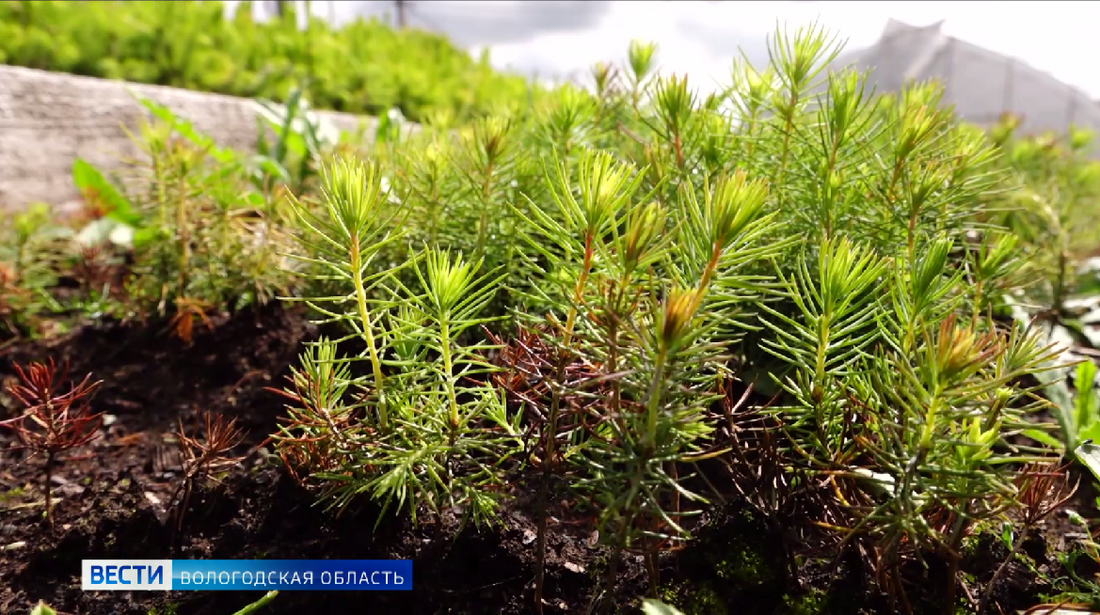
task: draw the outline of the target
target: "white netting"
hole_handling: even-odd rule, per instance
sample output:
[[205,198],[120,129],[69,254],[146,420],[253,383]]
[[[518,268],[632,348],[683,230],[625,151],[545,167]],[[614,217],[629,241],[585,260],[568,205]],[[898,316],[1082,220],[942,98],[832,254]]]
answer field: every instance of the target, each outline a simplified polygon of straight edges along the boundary
[[865,49],[843,54],[829,68],[836,70],[848,65],[871,71],[869,79],[879,92],[896,90],[909,80],[938,80],[944,87],[944,102],[955,106],[956,111],[964,120],[983,125],[994,123],[1006,111],[1023,118],[1021,131],[1032,134],[1047,131],[1064,133],[1071,124],[1100,134],[1100,105],[1080,91],[1022,62],[942,34],[938,24],[924,28],[913,27],[891,21],[878,43]]

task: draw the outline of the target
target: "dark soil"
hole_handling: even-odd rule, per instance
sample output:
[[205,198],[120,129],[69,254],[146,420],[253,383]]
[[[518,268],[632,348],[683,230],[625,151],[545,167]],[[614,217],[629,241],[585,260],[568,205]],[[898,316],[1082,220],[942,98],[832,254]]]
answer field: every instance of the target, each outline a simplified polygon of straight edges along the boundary
[[[365,503],[338,516],[328,513],[283,472],[279,462],[263,444],[283,410],[281,398],[263,388],[280,385],[305,341],[317,334],[299,312],[273,306],[259,313],[219,318],[212,330],[197,329],[190,347],[154,329],[113,324],[86,327],[50,344],[13,346],[0,353],[0,379],[12,378],[11,363],[50,359],[69,361],[72,379],[90,372],[103,383],[93,406],[111,417],[99,438],[60,465],[53,482],[56,526],[52,533],[42,521],[42,459],[24,459],[10,431],[0,432],[0,614],[24,613],[41,598],[63,613],[98,615],[161,613],[227,615],[260,597],[260,592],[84,593],[80,589],[80,560],[93,558],[240,559],[413,559],[415,572],[412,592],[284,592],[261,613],[532,613],[535,527],[528,503],[517,498],[505,506],[501,528],[462,529],[454,517],[422,519],[418,525],[388,516],[374,532],[377,511]],[[691,545],[664,560],[662,595],[686,600],[697,613],[817,613],[891,613],[858,556],[846,556],[817,567],[803,565],[797,575],[786,574],[785,547],[792,539],[768,529],[772,526],[734,506],[711,514]],[[248,435],[240,451],[246,460],[220,486],[207,487],[193,496],[178,537],[164,509],[178,485],[178,467],[170,455],[177,420],[191,426],[205,409],[235,418]],[[546,613],[583,613],[604,587],[608,553],[596,543],[590,526],[563,524],[552,527],[548,549]],[[1044,586],[1033,574],[1013,568],[999,592],[1004,610],[1033,606]],[[646,587],[643,567],[630,557],[618,570],[615,604],[636,606]],[[988,579],[1004,555],[995,543],[985,544],[966,566],[977,579]],[[1040,538],[1036,561],[1052,570]],[[913,585],[927,584],[929,572],[914,572]],[[0,417],[15,410],[9,399],[1,398]]]

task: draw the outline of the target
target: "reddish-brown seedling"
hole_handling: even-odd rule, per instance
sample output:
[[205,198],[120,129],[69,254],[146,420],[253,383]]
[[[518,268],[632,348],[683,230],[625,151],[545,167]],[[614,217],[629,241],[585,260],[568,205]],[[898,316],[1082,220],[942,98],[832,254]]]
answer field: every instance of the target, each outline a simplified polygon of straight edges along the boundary
[[176,312],[168,324],[168,331],[189,346],[193,343],[194,322],[199,321],[209,330],[213,330],[213,323],[207,314],[209,306],[203,302],[188,298],[181,297],[175,301]]
[[187,433],[181,421],[178,422],[176,436],[182,460],[183,479],[172,500],[178,502],[175,517],[177,534],[181,528],[184,513],[188,507],[195,480],[201,477],[211,480],[216,480],[216,475],[241,461],[244,457],[231,456],[232,451],[244,441],[245,433],[236,427],[236,419],[227,420],[221,415],[205,411],[203,418],[202,436],[192,436]]
[[[300,484],[305,484],[304,477],[315,472],[330,472],[339,469],[341,456],[338,449],[340,444],[350,444],[349,434],[359,418],[355,412],[342,412],[336,415],[329,409],[332,402],[326,393],[335,387],[335,373],[330,371],[323,381],[307,373],[300,373],[285,377],[291,388],[281,389],[266,386],[264,390],[278,395],[288,400],[289,415],[281,419],[284,424],[269,440],[275,442],[280,457],[289,475]],[[294,433],[308,434],[294,437]]]
[[1024,467],[1014,481],[1018,491],[1018,497],[1016,502],[1019,527],[1019,533],[1009,554],[995,571],[987,586],[976,612],[980,614],[988,612],[985,607],[993,604],[993,597],[999,581],[1024,545],[1029,534],[1037,529],[1042,521],[1058,510],[1075,495],[1079,486],[1079,480],[1071,483],[1067,467],[1052,463],[1047,464],[1031,463]]
[[600,422],[612,419],[602,400],[610,398],[612,392],[611,381],[620,374],[602,375],[599,366],[572,356],[549,341],[549,326],[521,327],[512,339],[507,340],[482,327],[491,344],[501,347],[495,363],[503,370],[492,375],[493,383],[504,390],[510,402],[522,405],[527,423],[524,439],[529,464],[542,473],[537,499],[535,605],[541,614],[548,526],[551,517],[549,496],[552,482],[564,477],[568,470],[563,458],[564,444],[573,432],[581,429],[594,438]]
[[14,430],[23,447],[35,454],[46,455],[44,491],[47,523],[53,528],[51,486],[53,473],[62,453],[86,444],[98,437],[102,421],[102,413],[93,413],[90,408],[90,401],[102,381],[92,382],[90,373],[76,386],[70,384],[67,392],[60,392],[68,373],[67,365],[59,371],[52,358],[47,364],[32,362],[26,368],[14,363],[18,381],[8,385],[7,392],[24,407],[23,413],[16,417],[0,423]]

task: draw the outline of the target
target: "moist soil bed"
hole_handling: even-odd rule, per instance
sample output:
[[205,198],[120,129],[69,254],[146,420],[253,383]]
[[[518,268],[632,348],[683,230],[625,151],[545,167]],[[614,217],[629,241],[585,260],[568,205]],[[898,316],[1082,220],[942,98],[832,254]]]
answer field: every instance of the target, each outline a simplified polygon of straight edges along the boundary
[[[410,592],[284,592],[260,613],[302,613],[532,613],[535,529],[533,508],[521,493],[505,503],[499,528],[462,528],[455,515],[424,518],[417,524],[388,515],[374,531],[378,510],[363,502],[337,515],[327,511],[285,473],[265,441],[283,412],[283,399],[264,388],[281,386],[304,343],[317,335],[301,311],[273,305],[256,312],[216,318],[211,329],[197,328],[189,346],[156,328],[115,324],[88,325],[52,342],[17,344],[0,351],[0,380],[13,378],[12,362],[53,360],[70,363],[70,380],[89,374],[103,382],[93,406],[111,417],[99,438],[60,464],[53,480],[55,527],[52,533],[43,523],[42,459],[24,459],[10,430],[0,434],[0,614],[24,613],[41,598],[62,613],[95,615],[172,614],[228,615],[260,597],[261,592],[81,592],[80,560],[98,558],[200,559],[413,559],[415,589]],[[892,613],[858,555],[840,556],[820,565],[803,565],[797,575],[783,574],[783,554],[793,539],[732,503],[708,515],[691,544],[663,559],[661,597],[687,597],[690,613]],[[178,535],[164,509],[179,484],[172,437],[178,421],[192,427],[203,410],[235,418],[248,435],[239,453],[246,459],[221,483],[195,492]],[[565,522],[551,525],[546,576],[545,613],[583,613],[606,586],[607,550],[597,545],[590,524]],[[995,592],[1004,611],[1032,607],[1049,586],[1021,565],[1013,564]],[[614,603],[633,613],[646,588],[644,568],[629,557],[617,570]],[[987,540],[963,566],[981,586],[1008,553],[999,542]],[[1040,570],[1058,577],[1054,541],[1040,539],[1033,557]],[[935,566],[907,574],[910,597],[924,602]],[[15,408],[5,396],[0,420]],[[1064,534],[1065,527],[1053,527],[1047,536]]]

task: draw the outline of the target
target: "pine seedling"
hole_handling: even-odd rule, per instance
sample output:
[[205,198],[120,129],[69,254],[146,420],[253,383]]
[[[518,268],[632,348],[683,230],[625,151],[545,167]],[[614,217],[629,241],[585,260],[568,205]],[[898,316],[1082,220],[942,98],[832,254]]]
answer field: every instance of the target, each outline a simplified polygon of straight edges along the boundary
[[1053,462],[1048,464],[1033,463],[1024,468],[1015,478],[1016,487],[1019,495],[1015,513],[1019,520],[1021,528],[1019,532],[1012,532],[1012,545],[1008,554],[998,567],[989,581],[976,609],[976,613],[987,613],[986,607],[992,599],[1001,578],[1007,572],[1009,565],[1018,555],[1034,531],[1040,528],[1040,524],[1069,501],[1077,491],[1080,482],[1071,483],[1068,469]]
[[589,143],[593,133],[597,128],[596,118],[597,102],[589,93],[574,86],[566,85],[557,90],[540,113],[537,129],[545,143],[566,160],[572,159],[577,151]]
[[[617,528],[613,538],[616,549],[630,548],[635,542],[646,554],[653,588],[657,585],[656,553],[659,546],[684,539],[688,535],[681,518],[689,513],[681,508],[681,499],[703,503],[703,497],[686,489],[678,473],[678,467],[718,453],[710,449],[709,435],[713,427],[705,417],[710,404],[718,398],[714,382],[724,364],[725,343],[718,327],[728,321],[723,313],[733,307],[737,297],[722,294],[721,284],[740,289],[742,301],[753,299],[751,278],[738,271],[738,267],[754,258],[767,258],[767,251],[754,246],[771,220],[763,213],[766,185],[737,173],[733,178],[722,177],[706,191],[702,206],[694,197],[694,189],[684,185],[679,207],[683,222],[674,232],[647,246],[650,258],[663,258],[674,278],[692,282],[691,288],[658,279],[638,280],[638,289],[658,285],[664,300],[643,299],[634,311],[619,314],[628,344],[604,333],[599,339],[604,347],[625,346],[624,377],[613,382],[616,394],[638,406],[636,410],[613,407],[607,422],[611,433],[598,434],[584,459],[595,464],[594,479],[602,506],[601,522]],[[628,257],[633,243],[626,241],[618,251]],[[625,468],[621,476],[609,472],[610,468]],[[644,207],[641,215],[627,220],[646,219]]]
[[727,91],[729,100],[740,119],[739,127],[746,138],[737,144],[747,158],[751,158],[754,150],[753,141],[760,137],[762,129],[765,125],[764,118],[771,91],[776,88],[774,66],[770,64],[763,70],[756,70],[742,52],[741,57],[735,58],[731,70],[731,84]]
[[657,116],[658,125],[653,127],[654,132],[660,137],[661,142],[668,143],[677,169],[684,171],[688,162],[685,156],[684,134],[691,128],[690,123],[705,115],[695,113],[695,108],[698,102],[696,93],[689,87],[686,75],[681,77],[673,75],[657,80],[654,90],[653,106]]
[[866,348],[878,335],[874,295],[887,266],[884,261],[842,237],[823,243],[813,271],[807,257],[803,257],[800,267],[790,278],[779,272],[779,276],[788,289],[788,297],[797,307],[799,320],[783,315],[776,308],[762,304],[761,308],[769,317],[764,323],[775,337],[763,341],[764,349],[794,368],[794,373],[780,382],[784,389],[798,400],[800,410],[787,421],[792,427],[807,430],[813,444],[806,445],[828,458],[838,455],[835,430],[844,424],[835,418],[843,401],[841,391],[834,383],[850,374]]
[[[478,276],[482,264],[429,247],[413,268],[421,284],[421,293],[404,292],[410,306],[395,314],[399,343],[410,341],[428,352],[417,359],[394,363],[401,379],[393,436],[379,443],[373,460],[378,468],[378,475],[357,488],[368,491],[385,506],[407,507],[415,519],[420,505],[437,512],[445,508],[462,508],[464,517],[479,524],[494,521],[496,507],[507,486],[503,473],[509,457],[520,449],[519,430],[520,413],[508,418],[503,400],[486,377],[494,369],[483,357],[492,345],[459,343],[462,336],[468,330],[499,319],[479,316],[491,301],[504,275],[498,270]],[[418,356],[406,351],[407,359]]]
[[764,213],[769,193],[768,184],[762,180],[749,178],[746,173],[739,171],[729,175],[721,173],[713,183],[708,182],[703,186],[704,196],[700,202],[692,185],[681,188],[678,211],[679,227],[684,230],[677,237],[671,259],[683,283],[696,282],[707,288],[715,281],[719,291],[733,301],[743,299],[736,295],[761,291],[767,287],[768,278],[752,274],[745,268],[775,258],[791,245],[792,239],[764,243],[764,237],[774,232],[777,225],[778,212]]
[[769,123],[769,127],[779,132],[778,162],[770,179],[772,185],[783,185],[791,161],[799,159],[800,144],[796,134],[808,101],[808,93],[818,85],[817,79],[827,64],[839,54],[841,48],[836,37],[815,23],[797,30],[792,37],[777,26],[769,45],[769,54],[779,86],[772,90],[768,102],[768,111],[772,112],[777,121]]
[[[301,480],[318,479],[326,496],[335,498],[349,481],[373,474],[374,442],[393,435],[393,401],[387,395],[390,386],[384,361],[393,332],[386,328],[386,313],[392,306],[392,288],[387,286],[398,268],[385,264],[384,251],[400,239],[403,210],[390,202],[384,190],[380,164],[339,157],[321,166],[321,201],[315,205],[290,195],[291,208],[298,225],[299,252],[289,256],[303,266],[305,277],[334,294],[298,297],[322,317],[319,323],[341,326],[347,333],[336,339],[322,338],[301,354],[285,391],[276,391],[288,399],[288,418],[273,437],[287,469]],[[355,356],[340,356],[339,345],[352,339],[362,343],[363,350]],[[352,373],[352,363],[368,361],[367,377]],[[357,462],[363,464],[345,475],[344,470]]]
[[[544,259],[544,265],[527,256],[527,266],[547,278],[557,275],[558,284],[550,288],[532,288],[534,303],[555,307],[556,316],[551,315],[548,320],[536,319],[534,324],[547,324],[554,342],[550,369],[538,372],[547,379],[545,385],[550,394],[549,399],[530,400],[536,405],[535,450],[530,453],[540,460],[542,474],[539,489],[539,512],[537,544],[536,607],[540,609],[548,511],[546,507],[552,483],[561,469],[563,446],[577,434],[575,425],[560,426],[568,395],[566,384],[570,366],[578,356],[574,347],[574,336],[578,320],[588,308],[586,302],[592,273],[597,260],[608,252],[603,246],[609,235],[617,232],[623,210],[627,208],[641,184],[643,177],[632,165],[616,161],[609,153],[587,150],[581,153],[576,166],[577,182],[573,182],[565,165],[557,162],[554,179],[547,172],[546,179],[553,205],[544,209],[529,199],[526,213],[513,205],[513,211],[522,223],[519,235],[529,248]],[[640,240],[639,233],[652,233],[640,229],[635,218],[635,242]],[[572,388],[583,388],[586,383],[573,383]]]
[[25,368],[17,364],[13,365],[19,382],[9,383],[7,392],[24,407],[24,413],[14,418],[0,422],[0,426],[7,426],[14,430],[23,447],[35,454],[45,454],[44,474],[45,518],[52,530],[53,524],[51,488],[53,473],[63,453],[88,443],[97,438],[102,421],[102,413],[92,412],[89,404],[101,381],[91,381],[91,374],[65,392],[61,392],[62,381],[68,376],[67,367],[58,372],[56,364],[51,360],[47,363],[32,362]]
[[349,385],[355,382],[335,358],[335,346],[324,341],[312,355],[303,355],[302,368],[295,371],[292,419],[277,438],[284,455],[300,469],[304,460],[316,479],[327,483],[325,490],[335,507],[342,507],[364,492],[380,502],[385,510],[408,510],[414,520],[422,507],[439,513],[443,508],[463,507],[466,516],[478,523],[492,521],[497,502],[505,487],[500,468],[518,445],[518,418],[508,419],[501,399],[484,380],[484,374],[492,369],[480,356],[488,348],[483,345],[462,346],[457,341],[464,331],[492,320],[476,316],[491,299],[500,278],[475,277],[479,263],[463,261],[444,252],[428,250],[415,272],[424,285],[422,295],[405,294],[408,302],[391,314],[394,359],[389,364],[391,422],[387,429],[372,428],[355,417],[362,403],[347,399]]
[[14,338],[34,332],[40,311],[51,304],[45,292],[56,280],[64,244],[57,240],[64,238],[66,229],[54,225],[47,205],[43,203],[31,203],[24,211],[13,214],[0,223],[0,338]]
[[[1020,378],[1043,371],[1057,353],[1039,343],[1035,333],[1018,327],[1008,333],[992,328],[987,321],[960,317],[966,292],[964,275],[947,267],[951,241],[939,240],[910,266],[884,259],[841,239],[823,242],[814,278],[803,257],[802,272],[790,284],[790,296],[801,312],[800,319],[789,318],[764,305],[775,340],[767,348],[793,370],[782,383],[792,402],[778,410],[794,449],[809,472],[838,473],[846,477],[837,496],[855,520],[848,541],[860,536],[874,537],[878,569],[892,588],[901,559],[933,550],[954,559],[969,524],[999,514],[1014,501],[1016,490],[1005,476],[1006,464],[1031,459],[1034,455],[1006,445],[1006,437],[1029,426],[1024,415],[1039,408]],[[854,459],[870,460],[870,468],[851,468]],[[896,596],[904,606],[908,603],[899,588]]]
[[630,71],[628,76],[631,89],[630,93],[633,104],[637,108],[648,81],[655,69],[655,57],[658,50],[658,44],[654,42],[644,42],[632,39],[628,48],[628,64]]
[[[719,280],[748,294],[749,279],[736,273],[737,266],[763,254],[752,246],[769,222],[763,211],[766,188],[741,174],[719,180],[700,205],[689,185],[683,187],[684,196],[673,208],[678,224],[669,226],[670,208],[638,194],[645,174],[596,152],[580,155],[575,181],[559,170],[556,182],[548,178],[554,199],[546,209],[531,204],[532,215],[525,217],[524,238],[561,276],[557,293],[544,292],[538,297],[553,309],[549,317],[535,320],[522,346],[527,384],[534,376],[547,381],[522,399],[539,419],[536,451],[543,468],[543,492],[549,492],[552,479],[572,469],[579,479],[573,486],[597,507],[601,534],[618,552],[637,549],[646,554],[654,588],[658,582],[655,556],[658,550],[686,537],[681,500],[703,502],[703,498],[685,489],[677,465],[691,463],[708,451],[705,411],[717,397],[713,378],[724,363],[721,345],[712,339],[722,316],[704,315],[703,306]],[[548,361],[533,360],[531,334],[549,342]],[[601,367],[585,376],[568,366],[582,364]]]
[[410,211],[409,218],[414,235],[412,239],[430,245],[453,245],[467,235],[452,236],[461,226],[452,223],[455,215],[452,197],[463,189],[463,176],[450,161],[454,156],[454,144],[447,133],[437,133],[434,126],[425,129],[426,135],[405,144],[401,160],[404,172],[399,177],[399,183],[407,192],[406,204]]
[[236,427],[236,419],[227,420],[221,415],[205,411],[202,416],[202,426],[201,435],[190,435],[180,419],[175,435],[178,444],[182,468],[181,481],[171,499],[174,509],[175,531],[178,535],[182,528],[184,516],[188,509],[196,480],[202,478],[213,481],[218,481],[218,475],[241,461],[244,457],[232,456],[232,452],[244,439],[245,433]]
[[345,455],[354,448],[350,443],[362,426],[361,417],[356,415],[363,409],[363,404],[354,400],[348,390],[357,384],[351,375],[349,362],[337,357],[337,344],[324,336],[299,355],[297,365],[292,366],[287,389],[267,388],[271,392],[281,395],[289,401],[286,405],[287,413],[272,438],[288,474],[304,484],[303,472],[308,477],[316,474],[337,473],[340,466],[346,463]]
[[[323,483],[333,506],[343,508],[357,495],[367,493],[387,510],[408,510],[415,520],[419,511],[459,507],[477,523],[492,521],[498,497],[505,488],[500,469],[517,444],[517,423],[506,416],[503,401],[485,380],[492,367],[479,356],[489,349],[482,345],[463,346],[459,338],[464,332],[492,320],[479,316],[493,297],[502,279],[499,270],[480,275],[481,264],[430,247],[408,262],[420,287],[411,289],[395,276],[399,269],[380,262],[380,253],[400,236],[394,225],[403,211],[383,195],[379,166],[344,159],[322,169],[324,208],[316,214],[295,203],[302,226],[301,240],[311,256],[305,257],[319,277],[333,282],[347,294],[305,300],[331,322],[345,324],[352,332],[340,340],[323,340],[292,375],[291,418],[276,438],[285,459]],[[360,357],[337,358],[337,345],[355,337],[367,347]],[[370,376],[354,376],[347,360],[369,360]]]
[[334,341],[338,343],[357,336],[365,344],[364,358],[369,361],[378,427],[384,431],[389,430],[390,414],[386,393],[383,359],[389,337],[382,324],[381,314],[390,304],[390,294],[380,286],[391,278],[399,266],[389,267],[378,259],[385,248],[401,238],[400,222],[404,210],[392,206],[383,190],[381,168],[378,164],[343,158],[322,166],[322,207],[316,212],[291,195],[293,209],[301,228],[298,239],[303,253],[290,256],[311,268],[307,275],[316,281],[331,284],[345,294],[301,299],[324,317],[321,323],[338,323],[349,328],[349,336]]
[[[703,318],[700,312],[706,288],[679,289],[671,288],[660,305],[644,299],[636,305],[617,343],[618,377],[613,380],[614,392],[610,402],[599,411],[604,419],[591,428],[585,445],[572,460],[584,471],[574,489],[591,496],[599,515],[599,531],[616,551],[608,580],[615,579],[615,566],[622,550],[637,550],[645,555],[652,590],[659,584],[656,561],[657,551],[688,536],[683,518],[693,513],[682,509],[681,499],[705,504],[705,498],[687,489],[676,467],[704,456],[710,427],[704,419],[705,411],[715,398],[713,386],[716,369],[723,364],[720,346],[710,342],[716,320]],[[608,345],[606,338],[594,332],[584,335],[585,353],[602,357]]]
[[281,231],[282,217],[273,195],[257,192],[253,185],[252,162],[231,151],[218,148],[210,138],[197,132],[190,123],[151,101],[141,100],[157,119],[142,124],[138,133],[130,136],[143,154],[142,160],[127,161],[128,170],[135,175],[133,186],[147,185],[147,189],[133,191],[136,210],[126,224],[131,232],[118,246],[132,251],[133,262],[126,290],[134,300],[132,316],[170,320],[168,329],[187,342],[197,323],[206,322],[209,313],[264,303],[277,294],[289,290],[289,278],[273,258],[286,238]]
[[[1016,463],[1053,461],[1048,451],[1008,445],[1008,437],[1034,425],[1026,416],[1046,406],[1019,382],[1047,369],[1059,352],[1042,344],[1037,333],[1017,325],[1010,331],[976,331],[969,322],[950,316],[936,327],[924,327],[915,356],[882,351],[868,366],[857,394],[866,413],[860,412],[853,420],[871,428],[860,428],[855,438],[857,456],[868,455],[889,486],[886,499],[857,514],[866,532],[877,538],[880,571],[893,577],[905,554],[920,558],[923,552],[935,551],[957,563],[962,542],[971,524],[996,517],[1015,504],[1019,495],[1010,468]],[[953,576],[947,591],[949,596],[955,592]]]
[[[483,118],[456,131],[445,131],[430,127],[404,145],[398,156],[393,179],[409,213],[410,244],[438,247],[462,253],[482,262],[487,271],[508,264],[508,284],[488,309],[490,314],[501,315],[512,301],[511,290],[532,282],[529,272],[516,262],[515,219],[506,203],[519,202],[521,186],[530,192],[538,159],[517,155],[525,148],[544,138],[529,115],[509,110],[504,114]],[[409,270],[399,278],[407,285],[417,285]],[[554,102],[550,108],[554,109],[565,103]]]

